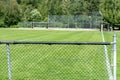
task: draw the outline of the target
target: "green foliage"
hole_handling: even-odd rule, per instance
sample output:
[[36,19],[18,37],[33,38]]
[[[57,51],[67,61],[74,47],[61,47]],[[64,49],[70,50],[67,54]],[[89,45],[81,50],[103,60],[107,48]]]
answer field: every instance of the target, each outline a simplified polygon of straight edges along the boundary
[[13,25],[9,28],[18,28],[18,25]]
[[[20,20],[21,18],[20,13],[19,6],[16,1],[17,0],[11,0],[11,2],[5,0],[1,1],[0,2],[2,5],[0,5],[1,6],[3,7],[0,7],[1,9],[0,10],[2,18],[1,22],[5,22],[1,24],[4,28],[4,26],[10,27],[12,25],[17,25],[17,24]],[[3,20],[3,18],[4,18],[4,19]]]
[[0,28],[5,28],[7,26],[3,23],[4,22],[0,23]]
[[26,8],[25,13],[24,11],[23,16],[24,14],[23,21],[33,21],[31,20],[30,20],[31,14],[30,14],[32,10],[31,6],[27,7],[29,8]]
[[21,4],[21,0],[16,0],[18,4]]
[[41,16],[40,12],[36,9],[34,9],[29,13],[31,14],[30,19],[34,21],[40,21],[41,17]]
[[120,25],[120,0],[102,0],[101,6],[101,10],[103,14],[104,21],[109,23],[111,27],[112,25],[114,27],[115,26],[119,26],[120,27],[119,23]]
[[[78,15],[83,14],[88,15],[88,13],[97,11],[101,11],[103,15],[104,21],[110,23],[111,26],[118,26],[120,22],[120,0],[0,0],[0,16],[5,16],[5,20],[1,19],[3,23],[4,21],[5,23],[3,24],[7,25],[7,26],[16,24],[19,21],[34,21],[32,20],[39,21],[49,21],[47,20],[48,15]],[[16,20],[14,21],[10,21],[13,20],[11,16]],[[8,20],[10,22],[7,22]],[[5,21],[6,19],[7,21]]]
[[12,25],[18,25],[16,24],[20,21],[19,17],[13,14],[9,14],[9,12],[6,16],[5,14],[4,24],[8,26],[9,27]]

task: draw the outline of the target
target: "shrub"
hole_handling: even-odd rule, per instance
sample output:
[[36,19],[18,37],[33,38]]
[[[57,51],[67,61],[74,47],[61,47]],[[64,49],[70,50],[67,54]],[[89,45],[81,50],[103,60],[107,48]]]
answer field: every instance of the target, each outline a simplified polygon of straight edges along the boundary
[[4,23],[0,23],[0,28],[4,28],[7,27]]

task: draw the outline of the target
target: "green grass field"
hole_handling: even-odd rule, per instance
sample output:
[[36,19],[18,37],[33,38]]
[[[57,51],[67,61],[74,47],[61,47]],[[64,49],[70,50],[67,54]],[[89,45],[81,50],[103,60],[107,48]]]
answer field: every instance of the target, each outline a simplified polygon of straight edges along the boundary
[[[104,47],[102,46],[83,46],[74,45],[69,46],[67,45],[10,45],[11,49],[11,64],[13,80],[108,80],[107,69],[106,71],[104,52]],[[102,41],[101,32],[97,31],[63,31],[43,30],[26,30],[8,29],[0,29],[0,40],[3,41],[9,40],[12,41],[59,41],[72,42],[70,41],[79,42],[100,42]],[[7,65],[6,46],[1,44],[0,49],[0,65],[1,63],[0,67],[0,80],[8,80]],[[112,40],[113,32],[104,32],[106,41],[111,42]],[[120,37],[119,32],[115,32],[117,35],[117,41],[118,43],[117,47],[118,49],[120,45],[119,44],[119,39]],[[119,65],[120,67],[120,59],[118,58],[117,59],[117,70],[118,71],[120,70]],[[119,80],[120,79],[119,75],[120,75],[119,71],[117,73],[117,80]],[[118,54],[120,52],[117,48],[117,52]],[[116,56],[118,57],[120,56],[119,54]]]

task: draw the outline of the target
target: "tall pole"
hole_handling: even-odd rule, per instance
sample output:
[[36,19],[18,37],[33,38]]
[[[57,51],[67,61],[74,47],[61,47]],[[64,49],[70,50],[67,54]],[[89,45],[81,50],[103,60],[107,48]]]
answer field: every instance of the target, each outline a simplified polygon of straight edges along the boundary
[[117,74],[117,56],[116,49],[117,51],[116,46],[116,35],[114,33],[113,39],[114,37],[113,50],[113,62],[114,60],[113,67],[113,77],[114,79],[112,80],[116,80]]
[[10,55],[10,48],[9,44],[6,44],[6,50],[8,63],[8,80],[12,80],[12,75],[11,68]]

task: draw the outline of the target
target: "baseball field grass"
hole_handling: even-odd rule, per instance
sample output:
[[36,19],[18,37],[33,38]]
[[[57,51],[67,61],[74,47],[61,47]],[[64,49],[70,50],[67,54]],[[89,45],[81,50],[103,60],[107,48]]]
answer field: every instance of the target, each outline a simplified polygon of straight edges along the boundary
[[[12,79],[15,80],[108,80],[108,76],[107,69],[105,61],[104,48],[102,44],[102,46],[92,45],[21,45],[17,44],[19,45],[10,45],[11,69],[12,75]],[[52,42],[98,42],[102,42],[101,32],[97,31],[71,31],[47,30],[30,30],[10,29],[0,29],[0,41],[33,41]],[[0,79],[3,80],[8,80],[8,71],[7,60],[6,49],[6,45],[0,45]],[[120,45],[119,44],[119,39],[120,37],[119,32],[105,32],[104,31],[105,41],[110,42],[112,42],[113,38],[112,37],[114,33],[118,34],[117,35],[117,47],[118,49]],[[120,70],[119,65],[120,67],[120,61],[119,57],[120,55],[118,54],[117,57],[117,79],[119,80],[120,78],[119,76],[120,74],[118,71]],[[111,53],[112,48],[111,46],[107,47],[110,48],[108,52],[110,51]],[[117,53],[118,53],[120,52],[117,48]]]

